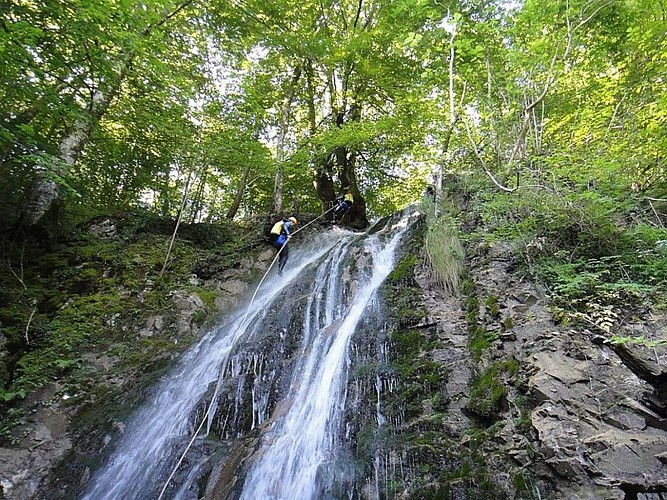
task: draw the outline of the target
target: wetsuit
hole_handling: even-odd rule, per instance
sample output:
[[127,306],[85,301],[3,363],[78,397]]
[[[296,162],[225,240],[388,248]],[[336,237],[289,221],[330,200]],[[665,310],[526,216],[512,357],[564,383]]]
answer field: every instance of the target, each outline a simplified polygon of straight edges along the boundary
[[334,223],[341,219],[350,209],[353,203],[353,195],[348,192],[342,197],[338,198],[339,204],[334,211],[333,215],[333,219]]
[[287,247],[288,237],[291,235],[292,223],[288,218],[275,223],[271,230],[270,237],[271,244],[278,250],[280,251],[279,264],[279,273],[282,274],[283,269],[288,259],[288,245]]

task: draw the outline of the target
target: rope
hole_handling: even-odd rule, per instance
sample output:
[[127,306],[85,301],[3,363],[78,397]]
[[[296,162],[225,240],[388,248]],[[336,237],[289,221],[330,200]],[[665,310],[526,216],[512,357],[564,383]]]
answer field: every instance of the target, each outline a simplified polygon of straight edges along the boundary
[[[173,478],[178,468],[181,464],[207,419],[210,413],[217,396],[221,383],[222,375],[224,371],[224,366],[220,371],[218,378],[217,384],[210,402],[199,426],[189,442],[162,488],[157,500],[161,500],[169,484]],[[281,247],[274,258],[269,267],[258,284],[249,304],[244,316],[241,321],[242,325],[246,321],[252,305],[261,286],[273,266],[278,259],[282,251],[286,246],[289,240],[289,238]],[[324,216],[336,207],[331,208],[300,228],[291,233],[290,237],[296,234],[300,231]]]
[[[245,321],[259,289],[272,267],[278,259],[280,254],[287,244],[289,239],[281,246],[281,247],[274,258],[271,264],[260,281],[252,297],[242,321],[242,323]],[[304,227],[299,228],[292,233],[289,238],[308,226],[316,221],[331,211],[335,207],[333,207],[322,214],[303,226]]]
[[333,207],[322,213],[322,214],[303,226],[292,233],[292,235],[293,235],[304,229],[328,213],[336,208],[337,208],[337,206],[333,206]]

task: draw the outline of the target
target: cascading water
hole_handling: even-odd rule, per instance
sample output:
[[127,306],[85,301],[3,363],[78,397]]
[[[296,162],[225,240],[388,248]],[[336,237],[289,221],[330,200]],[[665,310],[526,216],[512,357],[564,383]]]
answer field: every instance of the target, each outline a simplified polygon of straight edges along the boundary
[[[273,413],[245,478],[240,496],[244,499],[317,498],[328,488],[330,463],[334,460],[345,400],[347,352],[351,336],[380,285],[392,269],[395,248],[407,224],[405,217],[398,228],[386,228],[368,236],[333,230],[317,235],[317,241],[309,245],[305,239],[291,251],[288,273],[279,281],[274,275],[265,282],[250,307],[242,307],[223,325],[210,332],[194,347],[184,355],[173,373],[160,384],[153,399],[130,420],[122,440],[110,461],[93,479],[83,498],[92,500],[156,498],[190,435],[194,432],[192,417],[210,388],[222,374],[232,377],[243,369],[233,366],[238,350],[261,338],[277,319],[272,314],[289,294],[291,282],[303,284],[304,273],[312,273],[306,293],[299,289],[296,295],[302,302],[303,317],[299,321],[299,344],[296,353],[284,353],[296,360],[289,364],[294,370],[284,376],[290,383],[273,407],[267,395],[278,390],[262,386],[262,359],[254,358],[256,376],[248,397],[252,402],[252,415],[245,433],[264,424],[269,410]],[[196,498],[198,493],[190,491],[208,457],[190,460],[188,470],[167,494],[172,498]],[[243,403],[243,383],[229,390],[240,392],[231,399]],[[350,256],[354,249],[359,258],[351,265]],[[194,420],[199,422],[203,414],[201,410]],[[272,384],[278,379],[277,375],[269,378]]]
[[[264,440],[258,459],[248,474],[241,496],[242,500],[297,498],[301,499],[320,498],[322,490],[328,487],[319,477],[323,465],[335,458],[335,444],[344,405],[346,380],[345,373],[348,345],[357,325],[378,287],[392,270],[395,247],[402,233],[398,231],[388,243],[382,244],[379,234],[366,239],[364,253],[372,257],[372,265],[368,275],[357,276],[358,288],[347,309],[335,314],[331,307],[326,308],[327,313],[323,319],[317,313],[311,320],[308,310],[306,320],[321,326],[294,373],[292,392],[293,404],[285,416],[276,422]],[[337,273],[330,273],[334,278],[327,283],[333,288],[339,282]]]

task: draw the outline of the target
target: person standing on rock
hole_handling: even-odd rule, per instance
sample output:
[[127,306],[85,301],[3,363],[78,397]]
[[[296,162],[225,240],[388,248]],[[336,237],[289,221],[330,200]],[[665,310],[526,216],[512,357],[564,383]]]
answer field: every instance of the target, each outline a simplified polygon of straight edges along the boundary
[[283,269],[288,259],[288,241],[291,237],[293,226],[298,225],[298,220],[293,216],[287,219],[283,219],[275,223],[271,230],[270,237],[270,242],[278,251],[280,256],[278,269],[279,275],[282,275]]

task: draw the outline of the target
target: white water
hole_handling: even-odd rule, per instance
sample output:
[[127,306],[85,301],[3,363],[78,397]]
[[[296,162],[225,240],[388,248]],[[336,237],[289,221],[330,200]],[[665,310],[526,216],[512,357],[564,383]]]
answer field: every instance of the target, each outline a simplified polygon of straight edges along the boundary
[[[372,257],[372,268],[369,276],[358,276],[358,288],[347,309],[337,310],[328,303],[323,319],[316,313],[315,321],[325,320],[317,332],[312,332],[312,325],[308,328],[309,335],[303,337],[306,342],[313,336],[313,341],[306,351],[294,373],[290,399],[294,402],[287,413],[275,423],[263,440],[262,448],[257,452],[259,456],[246,478],[241,500],[274,499],[297,499],[302,500],[320,498],[322,489],[328,487],[319,480],[318,475],[328,462],[335,458],[335,446],[345,403],[345,389],[347,381],[348,348],[351,337],[371,300],[381,284],[394,267],[394,250],[403,232],[398,230],[387,244],[382,244],[378,235],[370,236],[365,243],[365,254]],[[337,272],[332,272],[327,275],[334,277],[326,282],[331,289],[340,282]]]
[[[262,331],[262,319],[272,303],[281,300],[281,293],[300,273],[329,253],[319,266],[306,303],[300,356],[294,371],[289,394],[276,404],[285,412],[273,422],[262,438],[262,444],[246,477],[241,497],[246,500],[291,499],[315,499],[323,488],[322,471],[333,458],[344,405],[350,339],[381,283],[393,268],[395,248],[406,225],[405,219],[400,229],[390,228],[365,238],[362,258],[372,263],[356,277],[357,286],[350,291],[341,289],[341,265],[351,243],[362,236],[336,230],[317,235],[317,242],[302,241],[291,250],[285,275],[279,282],[274,270],[259,291],[253,305],[239,308],[224,325],[213,330],[185,354],[171,375],[164,379],[155,392],[154,398],[132,418],[119,446],[109,462],[92,480],[83,498],[88,500],[143,499],[156,498],[189,437],[194,431],[189,419],[196,406],[227,364],[236,346]],[[253,389],[253,427],[263,423],[266,400],[256,400]],[[197,474],[200,464],[192,464],[185,484],[173,485],[177,498],[187,497],[185,490]]]
[[340,242],[340,235],[329,234],[320,237],[316,247],[303,243],[292,251],[285,274],[278,283],[274,268],[249,309],[245,306],[240,307],[227,323],[210,332],[183,356],[173,373],[161,383],[152,400],[144,406],[128,425],[120,444],[110,461],[91,482],[92,486],[88,489],[83,498],[89,500],[139,499],[157,497],[155,490],[159,491],[169,472],[164,470],[169,457],[179,456],[183,449],[173,444],[182,444],[184,436],[190,436],[194,431],[188,423],[188,418],[196,405],[227,363],[234,346],[241,340],[253,334],[260,323],[264,312],[270,303],[276,300],[282,289],[281,284],[287,283],[306,267],[319,259],[336,244]]

